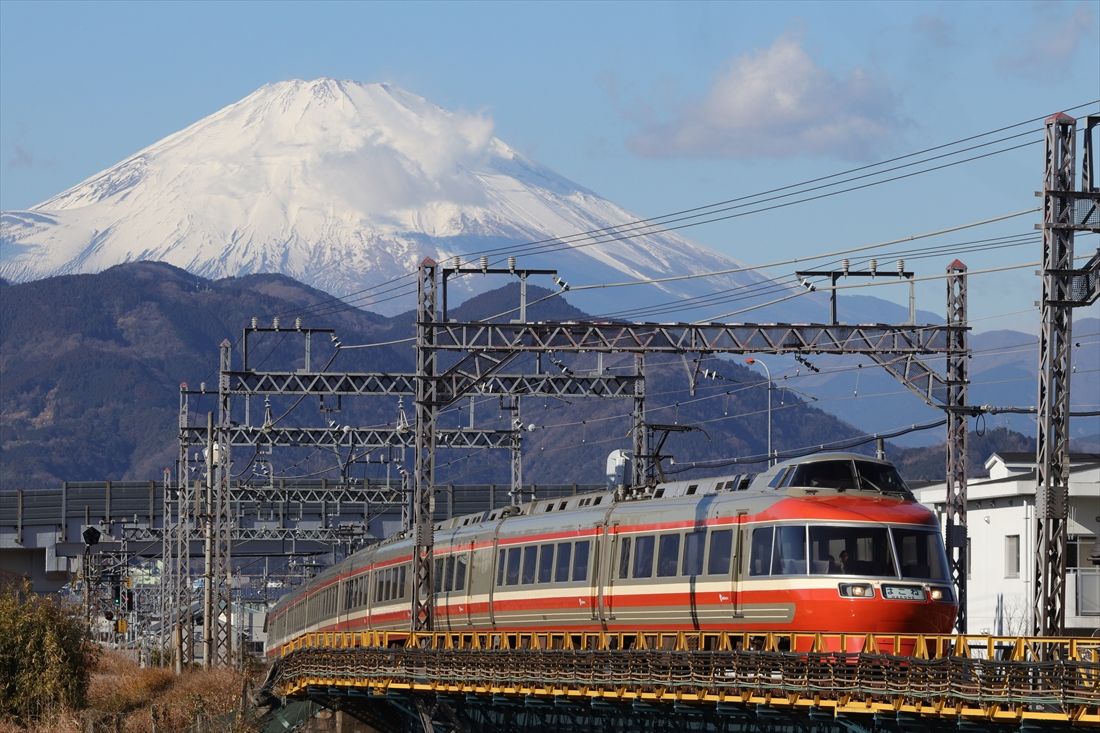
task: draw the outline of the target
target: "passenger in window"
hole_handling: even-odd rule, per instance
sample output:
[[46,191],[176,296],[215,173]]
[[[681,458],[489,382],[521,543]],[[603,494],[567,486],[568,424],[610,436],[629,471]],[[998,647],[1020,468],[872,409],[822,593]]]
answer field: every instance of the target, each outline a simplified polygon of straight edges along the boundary
[[847,550],[842,550],[839,555],[839,561],[837,564],[837,568],[836,572],[842,574],[849,573],[851,570],[851,566],[849,562],[849,556]]

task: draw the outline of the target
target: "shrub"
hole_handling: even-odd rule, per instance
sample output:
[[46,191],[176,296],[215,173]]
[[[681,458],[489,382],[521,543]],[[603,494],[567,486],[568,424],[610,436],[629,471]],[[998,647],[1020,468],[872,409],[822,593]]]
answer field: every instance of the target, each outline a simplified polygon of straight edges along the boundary
[[78,607],[55,597],[38,596],[31,592],[29,582],[18,584],[0,584],[0,719],[6,718],[18,725],[29,725],[62,708],[79,709],[85,705],[90,671],[96,660],[98,652]]

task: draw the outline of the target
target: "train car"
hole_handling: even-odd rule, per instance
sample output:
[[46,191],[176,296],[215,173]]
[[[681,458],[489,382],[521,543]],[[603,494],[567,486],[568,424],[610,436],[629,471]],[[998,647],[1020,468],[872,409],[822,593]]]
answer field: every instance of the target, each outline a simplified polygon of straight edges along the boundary
[[[917,502],[891,463],[856,454],[830,453],[786,461],[762,473],[660,483],[639,492],[600,492],[506,507],[437,523],[434,536],[435,629],[458,631],[564,631],[701,630],[878,633],[949,633],[958,613],[941,534],[934,514]],[[404,533],[354,554],[280,600],[268,615],[268,655],[304,633],[318,631],[409,630],[411,615],[413,538]]]

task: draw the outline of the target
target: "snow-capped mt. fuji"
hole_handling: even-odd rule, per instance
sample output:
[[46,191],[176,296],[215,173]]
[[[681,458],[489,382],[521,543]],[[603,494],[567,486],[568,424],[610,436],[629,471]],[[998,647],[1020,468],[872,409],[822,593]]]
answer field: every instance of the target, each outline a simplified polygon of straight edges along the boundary
[[[635,222],[638,217],[524,157],[492,135],[492,121],[481,115],[450,112],[392,85],[323,80],[272,83],[29,210],[4,212],[0,224],[0,277],[21,282],[59,274],[96,272],[129,260],[161,260],[210,278],[276,271],[337,295],[354,292],[413,271],[425,255],[439,260],[489,249],[518,256],[521,267],[553,267],[573,283],[679,275],[737,267],[735,263],[671,233],[629,238],[540,254],[526,254],[522,244]],[[724,289],[762,279],[751,272],[665,285],[662,300]],[[360,301],[361,306],[389,313],[411,307],[411,299]],[[625,302],[653,302],[655,295],[631,288]]]

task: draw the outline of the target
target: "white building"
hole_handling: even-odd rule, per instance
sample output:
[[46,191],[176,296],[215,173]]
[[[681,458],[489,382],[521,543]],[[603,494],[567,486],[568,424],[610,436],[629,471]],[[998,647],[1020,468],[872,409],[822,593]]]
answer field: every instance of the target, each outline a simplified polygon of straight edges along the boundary
[[[989,478],[971,478],[967,485],[967,528],[968,540],[967,605],[968,633],[1031,634],[1034,619],[1033,598],[1036,568],[1035,507],[1035,453],[995,453],[984,463]],[[1100,567],[1089,561],[1100,530],[1100,454],[1075,454],[1070,454],[1069,507],[1065,617],[1066,634],[1089,636],[1100,630]],[[938,514],[942,526],[945,522],[945,484],[941,483],[915,489],[916,498]]]

